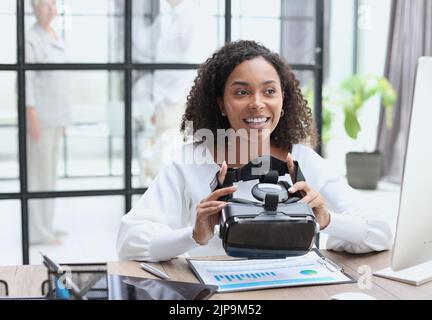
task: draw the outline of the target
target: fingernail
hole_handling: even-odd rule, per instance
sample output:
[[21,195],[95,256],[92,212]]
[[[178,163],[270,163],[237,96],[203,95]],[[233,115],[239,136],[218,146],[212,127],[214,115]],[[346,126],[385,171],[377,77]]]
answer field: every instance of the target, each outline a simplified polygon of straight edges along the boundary
[[292,187],[288,189],[289,192],[293,192],[296,190]]

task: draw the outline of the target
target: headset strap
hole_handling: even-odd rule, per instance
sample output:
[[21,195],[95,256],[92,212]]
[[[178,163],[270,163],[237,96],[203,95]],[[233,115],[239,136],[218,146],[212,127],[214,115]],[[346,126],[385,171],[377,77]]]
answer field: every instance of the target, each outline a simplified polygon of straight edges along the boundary
[[[289,174],[287,163],[271,156],[266,156],[258,158],[261,162],[257,160],[249,163],[241,168],[235,169],[229,167],[223,184],[219,184],[219,170],[216,174],[210,185],[212,191],[223,188],[232,186],[235,182],[252,180],[256,179],[260,179],[261,182],[268,182],[269,179],[273,181],[274,179],[275,172],[277,172],[277,177]],[[294,161],[294,179],[293,183],[300,181],[305,181],[303,174],[297,161]],[[270,163],[266,167],[271,169],[265,173],[263,169],[260,173],[259,169],[266,163],[262,161],[268,161]],[[252,174],[252,169],[258,170],[258,174]]]

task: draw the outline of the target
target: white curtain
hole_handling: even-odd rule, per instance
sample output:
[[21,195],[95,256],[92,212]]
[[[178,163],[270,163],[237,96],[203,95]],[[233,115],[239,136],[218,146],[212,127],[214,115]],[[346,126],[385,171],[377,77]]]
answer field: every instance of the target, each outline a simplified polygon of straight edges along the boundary
[[398,183],[401,181],[410,117],[412,107],[417,63],[419,56],[432,56],[432,0],[393,0],[390,24],[387,57],[385,74],[398,92],[398,100],[395,106],[393,115],[394,119],[392,129],[387,128],[383,107],[381,110],[377,144],[377,149],[384,154],[383,175],[385,180]]

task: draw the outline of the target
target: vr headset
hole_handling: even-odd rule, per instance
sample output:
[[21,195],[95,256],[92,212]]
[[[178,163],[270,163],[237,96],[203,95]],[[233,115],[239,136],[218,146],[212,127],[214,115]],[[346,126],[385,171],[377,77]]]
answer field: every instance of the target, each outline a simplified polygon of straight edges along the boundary
[[[291,186],[287,181],[278,181],[279,177],[289,173],[287,163],[271,156],[265,156],[256,159],[239,169],[228,169],[224,183],[220,185],[216,176],[216,189],[232,186],[235,182],[259,179],[259,182],[251,190],[252,194],[259,202],[250,201],[245,199],[240,199],[229,196],[220,199],[229,202],[222,211],[219,232],[225,251],[229,256],[253,259],[279,259],[294,256],[304,255],[310,251],[314,243],[319,230],[319,226],[311,209],[307,204],[297,202],[303,197],[302,193],[289,194],[288,190]],[[305,180],[297,162],[295,160],[295,182]]]

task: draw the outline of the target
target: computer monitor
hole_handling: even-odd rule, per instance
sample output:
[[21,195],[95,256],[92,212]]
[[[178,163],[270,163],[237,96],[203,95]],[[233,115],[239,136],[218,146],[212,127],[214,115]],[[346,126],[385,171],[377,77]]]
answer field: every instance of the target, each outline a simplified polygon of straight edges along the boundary
[[419,285],[432,279],[432,147],[432,141],[430,132],[432,128],[432,57],[421,57],[418,63],[413,104],[408,137],[400,196],[399,212],[394,245],[392,251],[391,270],[377,272],[376,275],[383,276],[397,280]]

